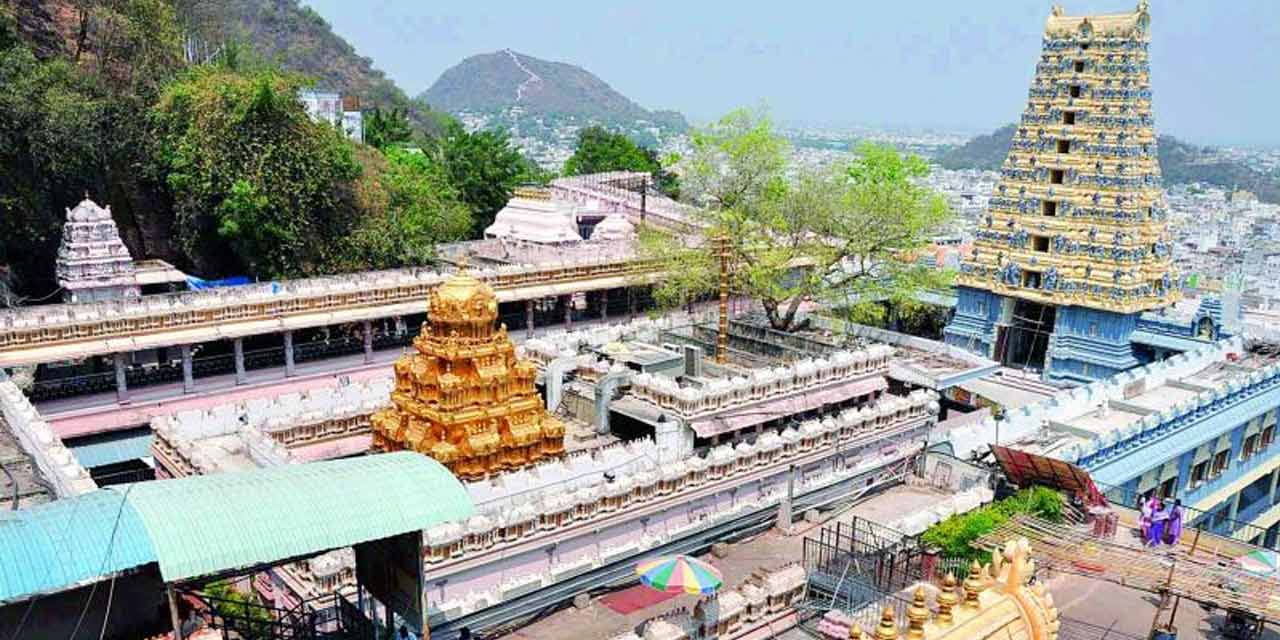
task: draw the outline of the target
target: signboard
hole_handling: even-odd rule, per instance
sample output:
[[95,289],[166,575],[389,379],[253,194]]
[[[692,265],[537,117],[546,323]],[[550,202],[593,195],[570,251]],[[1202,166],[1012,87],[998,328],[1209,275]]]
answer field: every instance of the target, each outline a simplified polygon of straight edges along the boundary
[[422,565],[421,531],[414,531],[389,538],[381,539],[355,545],[357,579],[370,594],[396,614],[410,627],[423,638],[427,638]]

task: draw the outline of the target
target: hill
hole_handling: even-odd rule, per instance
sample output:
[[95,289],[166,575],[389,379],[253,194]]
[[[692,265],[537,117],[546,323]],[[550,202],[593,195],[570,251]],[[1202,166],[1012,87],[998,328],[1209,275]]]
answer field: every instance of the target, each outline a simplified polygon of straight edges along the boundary
[[575,65],[539,59],[509,50],[470,56],[444,72],[420,98],[434,107],[455,114],[469,113],[492,116],[501,123],[514,124],[518,121],[576,120],[582,124],[598,124],[625,131],[654,127],[663,132],[683,132],[689,127],[683,116],[675,111],[650,111],[631,101],[595,75]]
[[[1158,138],[1158,157],[1164,182],[1170,184],[1199,182],[1229,189],[1243,189],[1253,192],[1263,202],[1280,203],[1280,177],[1267,175],[1235,161],[1221,157],[1213,148],[1188,144],[1173,137],[1165,135]],[[965,144],[947,151],[938,157],[938,164],[949,169],[970,169],[999,170],[1006,156],[1017,126],[1011,123],[989,134],[977,136]]]
[[309,7],[301,6],[297,0],[179,0],[179,16],[206,43],[216,43],[237,40],[247,43],[259,54],[286,69],[302,73],[316,79],[318,87],[358,95],[364,108],[374,107],[406,109],[413,123],[426,133],[437,133],[448,116],[431,110],[427,105],[412,99],[381,71],[374,66],[370,58],[359,55],[351,44],[335,33],[325,19]]

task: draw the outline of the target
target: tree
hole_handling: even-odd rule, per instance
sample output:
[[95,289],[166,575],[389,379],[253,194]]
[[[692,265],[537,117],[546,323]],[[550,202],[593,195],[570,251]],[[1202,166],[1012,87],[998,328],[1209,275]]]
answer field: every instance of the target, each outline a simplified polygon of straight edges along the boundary
[[351,270],[421,265],[434,255],[436,243],[454,241],[464,238],[471,228],[470,210],[461,201],[456,190],[450,182],[441,162],[419,151],[391,147],[382,153],[365,148],[357,155],[364,169],[357,195],[357,207],[363,214],[356,228],[348,238],[349,250],[342,252],[348,261],[340,267]]
[[364,113],[364,142],[376,148],[381,149],[410,142],[413,135],[412,127],[404,109],[381,110],[378,106]]
[[623,134],[611,132],[602,127],[594,126],[579,131],[574,154],[564,164],[564,175],[580,175],[616,171],[627,171],[648,173],[653,176],[654,186],[669,197],[679,197],[678,176],[663,169],[656,152],[650,148],[640,146]]
[[531,164],[511,145],[506,133],[498,131],[468,132],[455,122],[449,125],[445,135],[438,142],[439,156],[462,201],[470,208],[472,216],[472,236],[478,237],[493,221],[496,214],[509,200],[516,186],[532,176]]
[[707,270],[717,268],[711,253],[719,241],[727,244],[735,288],[760,302],[773,328],[786,331],[797,328],[800,308],[805,301],[825,302],[865,312],[865,305],[885,300],[902,303],[922,288],[942,285],[940,272],[912,263],[911,253],[927,245],[930,232],[946,219],[947,209],[942,197],[915,182],[928,171],[923,161],[885,146],[864,145],[849,166],[820,170],[797,170],[795,179],[787,179],[786,144],[763,116],[740,110],[690,137],[693,150],[683,167],[685,197],[702,206],[699,236],[691,240],[667,236],[641,241],[641,252],[676,266],[670,271],[679,275],[658,285],[656,299],[669,304],[711,291],[718,279]]
[[179,237],[190,256],[207,258],[196,266],[213,273],[244,269],[261,278],[295,277],[327,272],[340,257],[336,252],[353,224],[350,192],[361,170],[353,155],[353,146],[337,129],[312,121],[296,96],[305,83],[301,77],[265,69],[239,73],[218,65],[198,66],[166,87],[153,112],[157,166],[172,191]]

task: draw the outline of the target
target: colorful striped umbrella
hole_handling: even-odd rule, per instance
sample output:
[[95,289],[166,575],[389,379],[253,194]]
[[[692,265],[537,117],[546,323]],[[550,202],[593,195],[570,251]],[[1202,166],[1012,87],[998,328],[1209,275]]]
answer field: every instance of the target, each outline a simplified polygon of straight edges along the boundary
[[695,558],[682,555],[676,555],[643,562],[637,566],[636,573],[640,578],[642,583],[656,590],[669,593],[712,594],[721,586],[723,580],[719,571],[712,566]]
[[1256,550],[1235,559],[1235,563],[1244,570],[1257,575],[1267,577],[1280,577],[1280,554],[1270,550]]

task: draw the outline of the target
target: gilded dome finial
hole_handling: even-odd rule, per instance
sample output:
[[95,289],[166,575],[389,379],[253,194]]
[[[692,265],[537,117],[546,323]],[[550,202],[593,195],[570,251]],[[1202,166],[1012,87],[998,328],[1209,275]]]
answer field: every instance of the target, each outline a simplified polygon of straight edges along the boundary
[[959,600],[956,593],[957,585],[957,581],[953,573],[948,572],[944,579],[941,591],[937,597],[938,611],[937,619],[939,623],[950,625],[954,620],[952,612],[953,608],[957,605]]
[[921,585],[917,587],[913,595],[913,600],[907,612],[908,623],[907,640],[924,640],[924,626],[929,617],[929,611],[927,607],[925,588]]
[[965,594],[964,604],[965,608],[974,609],[979,608],[979,594],[983,587],[982,579],[981,575],[982,567],[976,559],[971,564],[968,578],[964,581],[963,586]]
[[876,636],[877,640],[897,640],[898,636],[892,608],[886,607],[883,611],[880,622],[876,630]]

